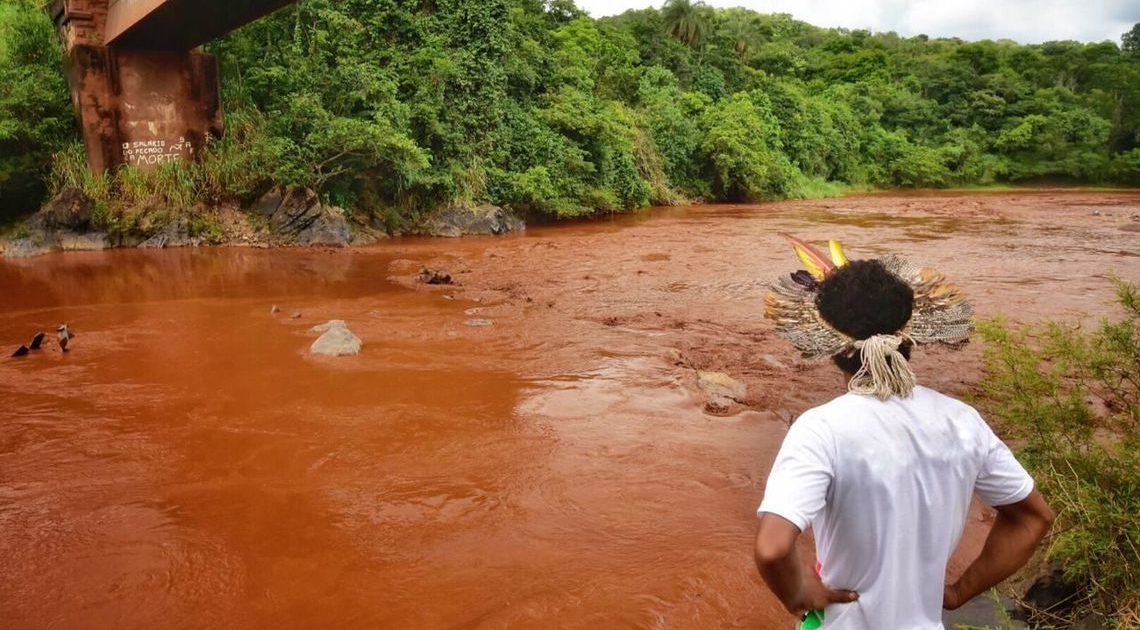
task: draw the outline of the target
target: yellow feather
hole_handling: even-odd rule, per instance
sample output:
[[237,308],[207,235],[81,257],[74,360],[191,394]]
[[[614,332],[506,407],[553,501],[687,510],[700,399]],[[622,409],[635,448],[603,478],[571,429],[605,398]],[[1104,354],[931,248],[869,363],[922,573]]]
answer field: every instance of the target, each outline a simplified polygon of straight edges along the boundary
[[816,259],[799,245],[793,245],[794,250],[807,271],[817,280],[822,280],[826,274],[824,270],[816,263]]
[[829,240],[829,247],[832,260],[837,267],[841,267],[846,265],[850,262],[845,254],[841,244],[836,240]]
[[781,233],[793,246],[795,252],[804,265],[806,270],[818,281],[822,281],[826,275],[835,269],[835,266],[817,250],[809,244],[797,238],[785,233]]

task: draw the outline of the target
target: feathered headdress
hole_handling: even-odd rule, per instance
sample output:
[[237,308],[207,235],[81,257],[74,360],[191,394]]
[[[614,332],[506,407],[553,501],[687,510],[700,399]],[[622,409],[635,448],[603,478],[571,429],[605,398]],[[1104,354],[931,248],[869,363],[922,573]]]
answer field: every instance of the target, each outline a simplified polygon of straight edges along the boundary
[[910,286],[914,292],[913,316],[903,329],[892,335],[876,335],[866,340],[854,339],[835,329],[824,320],[816,304],[817,287],[830,273],[847,264],[848,260],[839,241],[829,240],[830,259],[804,241],[785,234],[806,269],[782,276],[772,283],[765,302],[765,317],[775,321],[777,333],[789,341],[808,358],[818,358],[857,349],[862,353],[863,367],[849,385],[852,392],[874,394],[884,399],[893,394],[907,396],[913,388],[913,373],[897,349],[906,341],[921,344],[940,343],[958,347],[966,343],[973,328],[973,310],[960,288],[935,271],[914,265],[899,257],[892,255],[879,259],[884,268]]

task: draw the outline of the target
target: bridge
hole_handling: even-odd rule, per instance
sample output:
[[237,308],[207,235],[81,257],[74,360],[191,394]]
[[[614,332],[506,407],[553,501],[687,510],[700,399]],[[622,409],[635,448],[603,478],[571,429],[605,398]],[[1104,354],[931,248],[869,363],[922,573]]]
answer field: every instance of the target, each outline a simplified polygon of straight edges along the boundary
[[237,28],[292,3],[294,0],[54,0],[49,8],[65,49],[65,66],[91,169],[97,173],[125,164],[151,169],[165,162],[191,159],[210,137],[219,137],[223,130],[218,59],[202,52],[201,46]]

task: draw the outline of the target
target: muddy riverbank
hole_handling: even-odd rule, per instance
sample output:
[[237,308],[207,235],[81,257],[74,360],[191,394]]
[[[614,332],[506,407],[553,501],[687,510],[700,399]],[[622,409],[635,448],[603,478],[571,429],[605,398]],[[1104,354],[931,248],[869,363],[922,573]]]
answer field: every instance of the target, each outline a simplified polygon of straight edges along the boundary
[[[20,360],[0,360],[0,602],[0,627],[671,627],[786,628],[790,620],[760,585],[749,556],[754,516],[769,464],[791,417],[843,391],[833,368],[800,360],[761,317],[766,282],[795,265],[781,230],[812,240],[841,239],[854,258],[896,252],[940,269],[964,285],[982,316],[1095,318],[1110,311],[1112,274],[1140,281],[1139,193],[1041,193],[865,197],[758,205],[672,208],[612,220],[530,229],[523,235],[452,240],[394,239],[373,247],[334,251],[236,248],[89,252],[0,261],[0,343],[12,348],[65,320],[77,334],[67,354],[52,347]],[[958,352],[922,351],[915,358],[920,380],[951,393],[966,394],[979,377],[980,347]],[[365,343],[357,357],[311,358],[309,327],[342,318]],[[696,371],[724,372],[747,387],[731,404],[708,413]],[[979,509],[951,571],[975,554],[988,521]],[[449,272],[455,285],[426,286],[416,281],[423,266]]]

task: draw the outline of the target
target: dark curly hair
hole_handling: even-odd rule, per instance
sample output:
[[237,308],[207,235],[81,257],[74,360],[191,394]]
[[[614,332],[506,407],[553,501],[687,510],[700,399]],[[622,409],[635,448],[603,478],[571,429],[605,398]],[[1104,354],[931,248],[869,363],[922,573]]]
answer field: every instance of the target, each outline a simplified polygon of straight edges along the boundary
[[[912,288],[874,259],[853,261],[831,273],[820,283],[815,301],[820,314],[827,323],[837,330],[855,339],[865,339],[877,334],[893,334],[902,329],[911,318],[914,298]],[[858,350],[833,355],[833,360],[843,371],[853,375],[862,366]],[[910,344],[904,344],[899,350],[909,360]]]

